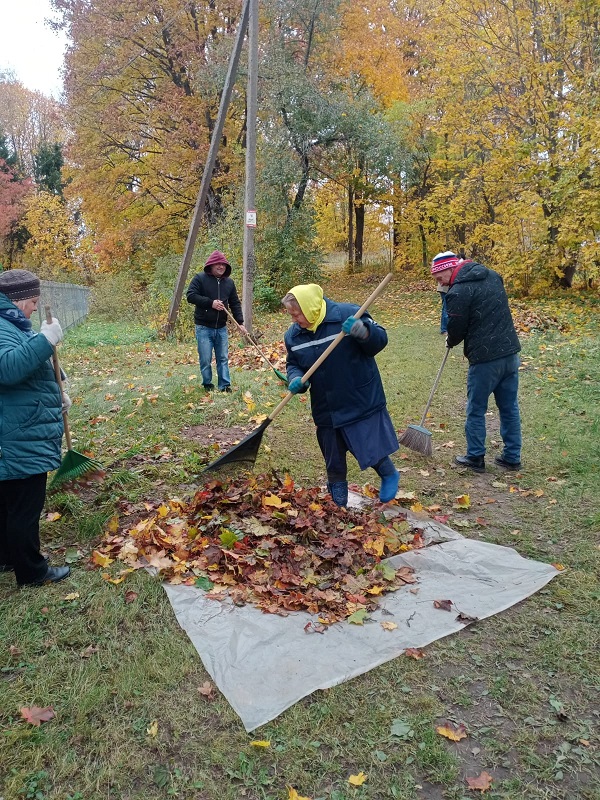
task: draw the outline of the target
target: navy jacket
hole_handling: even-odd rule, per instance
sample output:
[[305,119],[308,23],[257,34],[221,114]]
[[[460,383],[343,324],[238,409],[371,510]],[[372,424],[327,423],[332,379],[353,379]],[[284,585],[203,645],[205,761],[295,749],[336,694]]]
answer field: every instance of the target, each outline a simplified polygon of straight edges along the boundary
[[195,324],[213,328],[220,328],[225,326],[228,318],[226,312],[213,309],[212,304],[215,299],[221,300],[230,310],[237,323],[243,326],[243,317],[241,305],[233,279],[229,277],[231,273],[231,268],[229,264],[221,278],[217,278],[210,273],[210,267],[205,267],[204,272],[196,275],[191,281],[186,293],[186,298],[189,303],[195,305],[194,318]]
[[[386,401],[379,371],[374,356],[387,346],[387,332],[365,313],[361,318],[369,327],[370,337],[362,343],[347,334],[310,379],[311,409],[316,426],[337,428],[366,418],[385,407]],[[326,316],[313,334],[295,323],[285,332],[285,342],[287,350],[287,375],[289,381],[302,376],[325,350],[341,330],[342,323],[360,308],[354,304],[337,303],[326,298]]]
[[[59,467],[61,462],[61,442],[63,434],[62,399],[51,362],[52,347],[43,334],[29,336],[6,319],[0,317],[0,481],[24,478],[50,471]],[[15,306],[4,294],[0,293],[0,308],[9,308]]]
[[446,296],[446,306],[448,315],[447,332],[448,346],[453,347],[464,341],[464,353],[470,364],[486,362],[519,352],[521,348],[510,310],[502,278],[498,273],[474,261],[467,261],[459,270]]

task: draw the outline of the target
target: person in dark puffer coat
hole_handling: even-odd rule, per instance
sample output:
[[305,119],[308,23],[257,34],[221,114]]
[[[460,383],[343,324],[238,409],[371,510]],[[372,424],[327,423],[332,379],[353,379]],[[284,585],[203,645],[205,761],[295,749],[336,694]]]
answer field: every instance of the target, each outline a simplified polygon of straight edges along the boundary
[[[387,503],[396,496],[400,476],[389,456],[398,449],[397,436],[388,412],[382,382],[374,356],[387,346],[387,332],[366,313],[359,320],[353,316],[359,307],[353,304],[337,303],[323,296],[322,288],[314,283],[293,287],[281,301],[294,321],[286,333],[288,389],[293,393],[304,392],[310,387],[311,408],[319,445],[325,460],[329,491],[336,505],[347,506],[348,496],[346,453],[351,451],[362,470],[372,466],[381,478],[380,500]],[[342,330],[347,334],[315,372],[307,384],[300,379]]]
[[243,323],[242,309],[234,281],[230,276],[233,269],[222,251],[214,250],[206,261],[203,273],[197,274],[191,281],[186,294],[187,301],[195,307],[194,316],[196,337],[203,384],[206,391],[214,390],[211,365],[213,350],[215,355],[219,392],[231,392],[228,353],[227,314],[225,309],[229,307],[231,313],[238,324],[242,333],[248,333]]
[[490,397],[493,393],[500,417],[500,433],[504,446],[502,454],[495,458],[495,464],[510,470],[520,470],[522,440],[518,393],[520,359],[518,354],[521,347],[514,325],[502,277],[496,272],[474,261],[448,257],[448,252],[434,258],[431,270],[438,282],[450,287],[445,297],[448,315],[447,334],[447,347],[453,347],[464,342],[464,354],[469,362],[465,432],[467,444],[466,456],[456,456],[455,462],[476,472],[485,471],[486,414]]
[[62,411],[67,409],[71,402],[66,394],[61,397],[51,360],[54,346],[63,338],[61,326],[55,318],[51,323],[43,322],[40,335],[32,330],[30,317],[36,309],[40,293],[40,282],[36,275],[26,270],[15,270],[0,273],[0,572],[14,571],[18,585],[35,585],[62,580],[70,574],[70,567],[50,567],[40,551],[39,522],[45,500],[47,472],[60,467],[63,430]]

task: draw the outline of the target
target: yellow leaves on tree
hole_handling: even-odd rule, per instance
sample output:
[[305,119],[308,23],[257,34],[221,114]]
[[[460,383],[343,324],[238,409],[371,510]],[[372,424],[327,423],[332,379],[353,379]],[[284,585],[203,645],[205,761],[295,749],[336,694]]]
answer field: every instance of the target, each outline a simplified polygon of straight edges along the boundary
[[64,281],[81,279],[86,266],[79,245],[79,233],[68,205],[60,198],[47,192],[38,192],[29,196],[25,201],[26,212],[22,222],[30,234],[25,250],[26,258],[42,279]]

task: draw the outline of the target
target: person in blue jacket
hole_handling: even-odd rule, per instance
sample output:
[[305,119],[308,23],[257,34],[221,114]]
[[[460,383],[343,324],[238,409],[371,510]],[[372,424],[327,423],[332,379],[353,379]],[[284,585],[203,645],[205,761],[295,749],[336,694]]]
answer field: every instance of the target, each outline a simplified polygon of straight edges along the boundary
[[[399,448],[396,432],[387,410],[385,394],[375,357],[387,344],[387,332],[366,313],[359,319],[353,316],[359,307],[352,304],[335,302],[323,296],[323,288],[313,283],[293,287],[281,301],[294,322],[285,333],[288,387],[292,393],[302,393],[310,389],[311,408],[319,445],[325,461],[329,491],[334,502],[340,506],[346,506],[348,501],[347,463],[346,456],[348,450],[356,459],[361,469],[373,467],[381,479],[379,499],[387,503],[396,497],[400,475],[389,456]],[[300,379],[342,330],[347,334],[312,376],[310,382],[304,383]]]
[[26,270],[15,269],[0,273],[0,572],[14,571],[18,585],[40,585],[61,580],[70,574],[70,567],[51,567],[40,551],[39,523],[45,500],[47,473],[61,465],[61,442],[63,434],[63,409],[67,410],[71,402],[66,394],[61,397],[51,360],[53,348],[64,337],[58,320],[42,323],[41,334],[33,332],[30,317],[37,308],[40,292],[40,281],[36,275]]

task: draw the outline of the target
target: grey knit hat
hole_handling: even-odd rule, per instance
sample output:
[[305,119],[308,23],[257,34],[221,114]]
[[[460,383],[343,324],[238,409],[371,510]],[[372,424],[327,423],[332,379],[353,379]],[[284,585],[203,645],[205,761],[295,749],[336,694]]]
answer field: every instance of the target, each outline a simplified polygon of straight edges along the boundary
[[40,279],[33,273],[27,270],[16,269],[0,272],[0,292],[13,301],[32,299],[40,296]]

